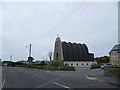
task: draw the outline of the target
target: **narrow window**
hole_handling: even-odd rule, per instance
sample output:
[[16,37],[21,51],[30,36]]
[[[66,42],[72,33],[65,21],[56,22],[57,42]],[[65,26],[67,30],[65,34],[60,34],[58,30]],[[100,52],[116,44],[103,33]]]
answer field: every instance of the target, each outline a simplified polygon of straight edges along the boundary
[[89,63],[85,64],[88,65],[88,64]]
[[78,62],[76,65],[78,66]]
[[83,63],[82,64],[83,66]]
[[71,62],[71,67],[73,65]]

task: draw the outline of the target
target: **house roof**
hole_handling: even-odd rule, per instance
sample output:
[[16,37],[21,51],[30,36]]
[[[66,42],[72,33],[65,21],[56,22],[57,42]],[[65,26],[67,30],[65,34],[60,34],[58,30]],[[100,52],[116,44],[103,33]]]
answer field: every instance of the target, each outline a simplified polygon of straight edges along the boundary
[[109,53],[109,54],[114,51],[116,52],[120,52],[120,44],[116,44],[118,45],[115,45]]

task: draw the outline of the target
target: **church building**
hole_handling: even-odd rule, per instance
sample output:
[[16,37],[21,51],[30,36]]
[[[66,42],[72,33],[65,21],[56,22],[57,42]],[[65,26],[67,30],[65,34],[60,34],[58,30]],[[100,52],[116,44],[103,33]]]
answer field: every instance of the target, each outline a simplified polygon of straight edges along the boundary
[[84,44],[76,43],[66,42],[64,41],[62,42],[59,36],[56,38],[54,49],[54,60],[63,60],[64,64],[68,64],[69,66],[80,67],[89,67],[93,64],[96,64],[96,62],[94,62],[94,55],[93,53],[89,53],[89,51],[86,45]]

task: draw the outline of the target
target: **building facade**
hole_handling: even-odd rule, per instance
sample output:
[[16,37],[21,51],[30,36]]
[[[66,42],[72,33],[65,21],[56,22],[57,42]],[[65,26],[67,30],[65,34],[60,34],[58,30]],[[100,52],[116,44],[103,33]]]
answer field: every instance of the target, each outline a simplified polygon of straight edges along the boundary
[[118,45],[115,45],[109,53],[110,58],[110,62],[112,65],[116,65],[120,66],[120,44],[116,44]]
[[65,42],[64,40],[62,43],[60,37],[57,37],[55,42],[54,53],[54,60],[63,60],[64,64],[67,64],[71,66],[78,67],[89,67],[93,64],[96,64],[93,59],[94,59],[94,55],[93,53],[89,53],[87,46],[84,44],[77,43]]

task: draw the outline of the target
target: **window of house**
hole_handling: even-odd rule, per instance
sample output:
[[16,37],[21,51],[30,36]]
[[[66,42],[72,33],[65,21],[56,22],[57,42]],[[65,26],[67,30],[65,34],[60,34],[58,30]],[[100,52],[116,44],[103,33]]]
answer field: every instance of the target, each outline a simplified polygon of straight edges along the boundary
[[114,52],[113,54],[112,52],[112,57],[116,57],[117,55],[118,54]]
[[115,61],[115,64],[118,64],[118,61]]
[[78,66],[78,62],[76,65]]
[[82,64],[83,66],[83,63]]
[[74,63],[71,63],[71,67],[73,64]]
[[85,64],[88,65],[88,64],[89,63]]

